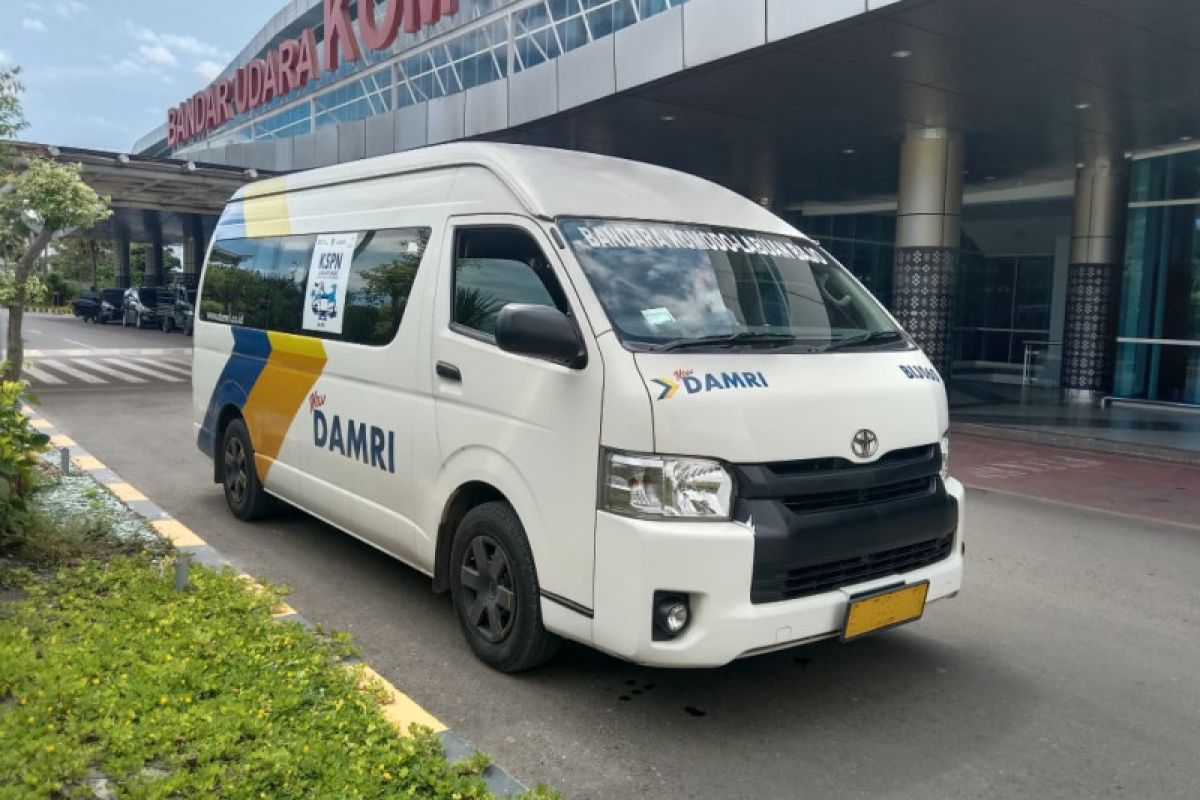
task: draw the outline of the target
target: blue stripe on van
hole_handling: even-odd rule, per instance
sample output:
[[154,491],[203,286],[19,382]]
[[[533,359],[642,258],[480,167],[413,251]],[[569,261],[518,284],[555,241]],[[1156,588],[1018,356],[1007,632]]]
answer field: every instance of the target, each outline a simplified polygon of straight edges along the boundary
[[272,349],[267,332],[234,326],[232,330],[234,338],[234,347],[217,381],[206,411],[205,419],[198,436],[198,448],[212,459],[216,453],[216,427],[221,410],[231,405],[241,411],[250,393],[266,365]]

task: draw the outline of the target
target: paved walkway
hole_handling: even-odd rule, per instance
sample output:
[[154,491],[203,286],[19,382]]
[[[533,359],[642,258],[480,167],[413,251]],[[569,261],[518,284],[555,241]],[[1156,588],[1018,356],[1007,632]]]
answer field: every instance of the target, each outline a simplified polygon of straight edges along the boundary
[[1193,525],[1200,529],[1200,467],[1112,454],[1025,443],[957,433],[951,439],[951,472],[969,487],[1028,496],[1142,518]]

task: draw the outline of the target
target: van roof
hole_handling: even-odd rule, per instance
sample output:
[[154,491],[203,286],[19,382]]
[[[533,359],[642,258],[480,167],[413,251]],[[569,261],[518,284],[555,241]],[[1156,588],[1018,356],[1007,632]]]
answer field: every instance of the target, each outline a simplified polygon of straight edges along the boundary
[[[754,202],[708,180],[662,167],[613,157],[568,150],[501,143],[461,142],[433,146],[292,174],[278,180],[281,191],[290,192],[330,185],[443,168],[478,166],[492,173],[508,188],[530,215],[543,218],[570,217],[619,218],[706,224],[796,236],[804,235]],[[260,182],[238,190],[233,199],[278,193]]]

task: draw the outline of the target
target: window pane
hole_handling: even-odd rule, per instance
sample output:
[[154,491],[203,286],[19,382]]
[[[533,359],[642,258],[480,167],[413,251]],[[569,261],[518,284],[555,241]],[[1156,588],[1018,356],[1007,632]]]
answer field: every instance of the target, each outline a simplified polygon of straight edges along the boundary
[[304,305],[309,288],[308,277],[316,235],[300,235],[217,241],[205,271],[200,317],[204,321],[374,345],[388,344],[396,335],[410,291],[430,235],[430,228],[412,228],[360,233],[349,270],[341,335],[303,328]]
[[366,233],[355,251],[346,298],[346,316],[342,336],[343,340],[362,344],[383,345],[392,341],[397,333],[417,272],[431,233],[429,227]]
[[539,247],[525,232],[511,229],[480,229],[459,233],[455,271],[455,298],[452,318],[455,323],[494,336],[496,316],[503,307],[511,303],[543,305],[566,310],[556,283],[550,273],[548,264]]

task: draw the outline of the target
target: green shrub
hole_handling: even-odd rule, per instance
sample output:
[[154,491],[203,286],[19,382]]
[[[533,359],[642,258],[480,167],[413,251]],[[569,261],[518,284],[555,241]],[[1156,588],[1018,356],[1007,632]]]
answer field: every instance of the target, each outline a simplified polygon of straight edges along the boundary
[[21,411],[25,384],[21,382],[2,382],[0,386],[0,553],[5,550],[11,539],[21,535],[32,519],[28,499],[34,488],[39,454],[49,447],[49,437],[35,430]]
[[419,728],[411,738],[398,737],[373,697],[357,688],[360,676],[338,664],[338,646],[296,624],[276,622],[269,613],[282,597],[277,589],[249,593],[235,573],[192,566],[189,592],[175,591],[170,564],[120,556],[107,561],[91,560],[41,576],[23,572],[22,600],[0,604],[0,798],[93,797],[99,779],[121,798],[229,798],[239,800],[306,798],[421,798],[425,800],[484,800],[491,797],[478,773],[486,763],[481,755],[451,765],[445,758],[439,738]]

